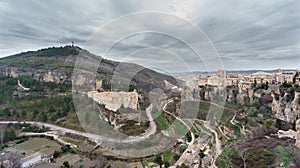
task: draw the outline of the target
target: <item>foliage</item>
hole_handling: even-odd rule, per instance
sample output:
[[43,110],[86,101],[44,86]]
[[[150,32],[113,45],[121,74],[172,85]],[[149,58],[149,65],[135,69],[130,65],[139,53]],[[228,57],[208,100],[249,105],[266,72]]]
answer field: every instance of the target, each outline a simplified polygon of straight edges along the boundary
[[[29,77],[18,77],[24,87],[28,87],[32,89],[26,93],[17,91],[17,78],[8,77],[0,75],[0,112],[0,119],[5,120],[26,120],[46,122],[54,123],[60,118],[64,117],[71,116],[75,123],[77,118],[73,117],[75,113],[69,113],[74,111],[74,107],[71,95],[66,93],[66,96],[61,96],[57,94],[63,90],[69,90],[71,86],[66,84],[57,84],[49,82],[41,82]],[[22,96],[14,96],[15,92],[19,92]],[[78,127],[78,130],[82,128],[78,125],[74,125],[72,128]],[[68,127],[69,123],[67,125],[63,125]]]
[[277,146],[276,151],[277,152],[280,154],[281,159],[283,162],[285,167],[288,167],[290,163],[290,162],[294,162],[294,164],[298,165],[296,166],[300,166],[300,150],[295,149],[292,145],[288,145],[290,146]]
[[163,162],[162,157],[159,155],[157,155],[154,161],[161,166],[162,166]]
[[130,121],[126,121],[124,122],[125,126],[124,124],[120,129],[120,132],[129,136],[138,136],[142,134],[148,129],[150,125],[150,121],[142,122],[140,124],[136,124],[139,122],[132,120],[128,120]]
[[68,161],[64,161],[63,163],[63,167],[66,168],[70,168],[71,167]]
[[285,81],[282,85],[283,88],[288,88],[292,87],[293,84],[292,83],[288,83]]
[[67,146],[62,146],[61,149],[62,152],[64,153],[70,150],[71,149],[69,145],[65,145]]
[[163,153],[163,160],[167,162],[170,162],[173,158],[173,153],[171,151],[167,151]]
[[58,157],[61,153],[59,151],[55,150],[53,154],[53,158],[58,158]]
[[19,144],[24,142],[28,140],[28,137],[22,137],[20,138],[16,140],[15,139],[15,144]]
[[216,166],[219,167],[224,167],[228,168],[232,167],[230,153],[231,155],[231,151],[232,149],[230,148],[226,148],[218,158],[216,161]]
[[4,136],[3,141],[4,143],[15,140],[17,136],[16,137],[16,133],[15,128],[11,127],[7,127],[4,132]]
[[135,85],[131,85],[130,83],[130,85],[124,84],[114,84],[112,89],[119,91],[127,91],[131,92],[135,90],[136,88],[136,86]]

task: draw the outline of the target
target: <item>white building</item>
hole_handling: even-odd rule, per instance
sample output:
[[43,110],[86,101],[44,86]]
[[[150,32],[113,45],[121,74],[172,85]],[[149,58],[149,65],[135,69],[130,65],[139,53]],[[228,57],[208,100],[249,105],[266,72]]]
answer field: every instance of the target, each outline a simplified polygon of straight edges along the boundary
[[28,168],[36,165],[41,163],[42,161],[42,154],[39,152],[35,152],[37,153],[34,153],[22,159],[21,160],[21,168]]

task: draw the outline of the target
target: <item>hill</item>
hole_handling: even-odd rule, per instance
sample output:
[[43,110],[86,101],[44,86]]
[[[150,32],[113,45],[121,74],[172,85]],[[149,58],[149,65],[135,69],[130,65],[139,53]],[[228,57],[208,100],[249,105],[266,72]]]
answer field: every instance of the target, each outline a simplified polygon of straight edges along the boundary
[[[140,91],[148,91],[154,88],[159,88],[165,90],[169,90],[171,85],[178,85],[176,79],[170,76],[162,74],[147,68],[131,63],[121,63],[105,59],[104,59],[78,47],[66,46],[64,47],[54,47],[43,49],[36,51],[30,51],[6,57],[0,59],[0,75],[15,77],[26,76],[42,82],[53,82],[57,84],[62,83],[70,84],[74,66],[76,61],[78,58],[85,62],[93,63],[97,60],[101,59],[101,63],[100,63],[97,71],[96,78],[104,83],[109,85],[114,74],[123,73],[117,76],[126,80],[130,80],[130,84],[135,86]],[[86,79],[84,84],[88,84],[85,82],[95,82],[95,79]]]

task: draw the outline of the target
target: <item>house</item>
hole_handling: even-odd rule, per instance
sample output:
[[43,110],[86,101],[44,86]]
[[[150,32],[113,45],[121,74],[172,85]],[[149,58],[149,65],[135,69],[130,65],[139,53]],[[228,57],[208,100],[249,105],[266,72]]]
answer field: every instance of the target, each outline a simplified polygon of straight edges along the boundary
[[21,168],[27,168],[37,165],[41,163],[43,158],[42,154],[39,152],[35,152],[37,153],[34,153],[21,159]]

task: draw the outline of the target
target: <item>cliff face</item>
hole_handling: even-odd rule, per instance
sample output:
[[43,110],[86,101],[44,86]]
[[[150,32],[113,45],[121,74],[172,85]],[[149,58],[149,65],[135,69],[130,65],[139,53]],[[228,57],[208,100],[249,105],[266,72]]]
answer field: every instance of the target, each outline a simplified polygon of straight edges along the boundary
[[275,118],[293,124],[295,123],[296,136],[295,137],[296,141],[295,145],[299,150],[300,148],[300,93],[296,92],[295,93],[295,94],[291,102],[289,97],[290,96],[289,93],[284,93],[284,96],[280,97],[279,97],[278,101],[275,97],[274,94],[272,94],[273,98],[272,106],[272,110],[275,114]]
[[[229,87],[231,88],[226,88],[226,97],[227,95],[226,101],[234,104],[245,105],[251,103],[253,103],[253,99],[254,95],[253,94],[253,90],[249,89],[240,89],[237,87]],[[215,95],[217,95],[219,91],[216,87],[212,87],[206,86],[208,87],[204,87],[199,90],[199,94],[200,98],[207,100],[211,100],[215,98],[213,97],[218,97]]]
[[[67,47],[49,48],[36,51],[32,51],[11,56],[0,59],[0,75],[16,77],[25,76],[31,77],[37,80],[44,82],[67,83],[71,84],[72,80],[78,86],[89,85],[96,87],[96,80],[101,81],[107,81],[109,84],[114,74],[119,73],[122,79],[120,81],[128,80],[125,76],[130,76],[130,83],[137,86],[138,90],[150,90],[154,88],[159,88],[164,90],[168,90],[170,86],[178,85],[177,81],[172,77],[154,71],[135,64],[127,63],[121,63],[103,59],[98,66],[96,59],[102,58],[78,47],[65,46]],[[96,74],[87,75],[86,73],[79,74],[72,79],[73,69],[77,58],[91,65],[86,65],[86,67],[93,66],[97,66],[98,70]]]
[[104,105],[106,109],[110,110],[115,112],[122,106],[126,108],[130,108],[136,110],[137,110],[138,100],[138,94],[136,91],[132,92],[104,92],[90,91],[89,93],[88,91],[88,96],[98,103]]
[[47,69],[48,70],[42,69],[37,69],[18,67],[5,66],[1,66],[0,69],[0,75],[7,76],[15,77],[26,76],[31,77],[39,81],[45,82],[64,83],[70,83],[70,69],[68,72],[68,69],[61,68],[53,70]]
[[298,118],[299,120],[300,116],[300,93],[298,93],[296,92],[294,96],[292,101],[289,101],[289,93],[284,93],[284,96],[279,98],[277,101],[273,92],[272,95],[273,99],[272,106],[272,110],[275,114],[275,116],[276,118],[289,123],[295,123]]
[[298,120],[296,122],[296,129],[297,133],[296,138],[296,143],[295,144],[298,149],[300,149],[300,118],[298,118]]

